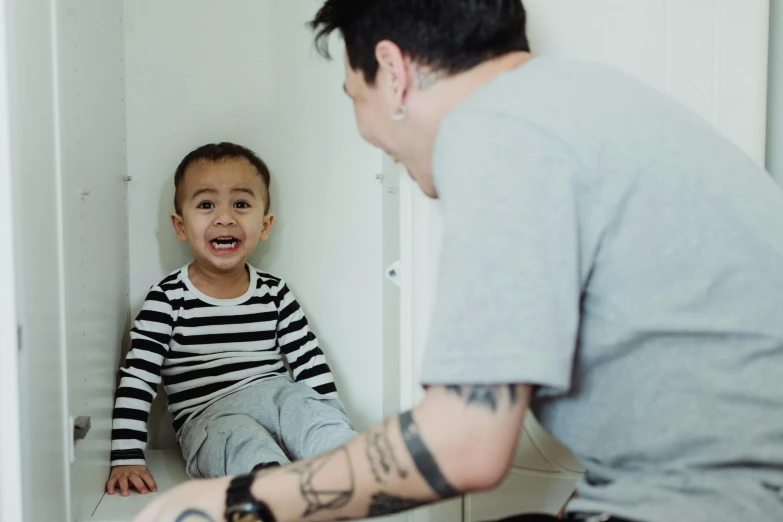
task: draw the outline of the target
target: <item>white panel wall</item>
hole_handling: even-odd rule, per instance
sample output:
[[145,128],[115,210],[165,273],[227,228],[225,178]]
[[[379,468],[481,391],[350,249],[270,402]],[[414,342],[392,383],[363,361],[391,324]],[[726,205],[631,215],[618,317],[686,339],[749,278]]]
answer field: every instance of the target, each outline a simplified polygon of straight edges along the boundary
[[320,0],[275,1],[271,14],[274,30],[273,34],[274,78],[269,125],[274,128],[274,138],[265,152],[273,172],[273,195],[279,220],[268,244],[262,247],[261,265],[286,278],[301,301],[335,373],[341,396],[358,428],[366,428],[382,419],[384,389],[382,307],[383,264],[382,259],[383,229],[382,222],[383,184],[375,178],[383,169],[381,152],[364,143],[356,129],[352,104],[343,91],[344,71],[340,45],[333,45],[334,61],[327,62],[314,52],[311,30],[305,25],[324,2]]
[[70,470],[73,519],[91,515],[101,498],[108,473],[112,407],[120,349],[129,314],[128,233],[125,177],[125,98],[122,0],[60,0],[57,4],[62,192],[64,243],[66,346],[67,358],[68,410],[71,417],[90,416],[93,425],[85,439],[76,443]]
[[[276,131],[268,117],[273,106],[272,91],[273,72],[270,0],[243,0],[230,2],[133,0],[125,3],[125,16],[128,171],[133,179],[129,186],[130,301],[134,318],[149,288],[171,272],[190,261],[190,248],[176,239],[168,220],[173,207],[173,174],[180,160],[191,150],[207,142],[236,141],[251,148],[264,157]],[[176,448],[164,391],[155,403],[150,422],[150,448]]]
[[528,29],[534,54],[561,56],[605,63],[627,71],[642,80],[668,93],[704,117],[755,159],[760,165],[764,164],[765,149],[769,0],[590,0],[524,0],[529,13]]
[[[342,92],[343,68],[341,60],[326,62],[314,53],[310,31],[304,25],[320,5],[318,1],[276,2],[269,0],[237,0],[232,2],[135,0],[125,3],[128,136],[128,167],[133,179],[129,186],[131,306],[135,313],[151,285],[190,260],[188,247],[177,243],[168,221],[173,195],[173,172],[184,154],[203,143],[226,140],[248,145],[267,161],[273,174],[272,203],[277,219],[270,239],[253,259],[256,265],[286,279],[301,302],[335,372],[341,394],[353,418],[363,427],[381,418],[383,393],[381,307],[382,264],[381,255],[381,185],[373,176],[381,172],[381,153],[364,144],[356,132],[350,102]],[[151,441],[152,447],[174,447],[168,415]]]
[[[69,511],[67,461],[65,376],[63,316],[63,279],[61,231],[60,184],[58,162],[55,56],[53,52],[53,24],[49,0],[12,0],[5,2],[8,34],[9,112],[1,116],[10,120],[10,153],[13,187],[13,237],[6,237],[4,248],[15,254],[17,317],[22,327],[18,372],[20,390],[22,483],[24,520],[31,522],[50,520],[67,520]],[[17,425],[4,419],[3,430],[19,429]],[[12,291],[13,287],[3,287],[4,292]]]

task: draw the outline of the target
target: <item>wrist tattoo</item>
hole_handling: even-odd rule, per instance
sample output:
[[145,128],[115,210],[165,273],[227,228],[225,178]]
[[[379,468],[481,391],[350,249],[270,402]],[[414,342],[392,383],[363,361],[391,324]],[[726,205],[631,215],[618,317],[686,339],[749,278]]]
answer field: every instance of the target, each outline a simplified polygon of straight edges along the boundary
[[439,468],[434,457],[420,436],[419,429],[413,418],[412,413],[409,411],[400,415],[399,419],[402,436],[408,450],[419,472],[427,482],[435,493],[442,499],[453,497],[461,493],[450,484]]
[[513,384],[507,385],[453,385],[445,386],[446,390],[464,399],[467,405],[478,405],[487,407],[493,412],[497,411],[499,399],[506,388],[511,406],[517,402],[517,385]]

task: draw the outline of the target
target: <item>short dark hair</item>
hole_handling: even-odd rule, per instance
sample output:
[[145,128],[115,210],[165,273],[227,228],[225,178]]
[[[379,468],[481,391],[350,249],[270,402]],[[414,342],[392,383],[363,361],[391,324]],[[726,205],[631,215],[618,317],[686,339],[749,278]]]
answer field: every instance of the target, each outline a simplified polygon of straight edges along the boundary
[[367,83],[374,84],[379,66],[375,56],[375,47],[381,40],[390,39],[412,60],[435,71],[451,75],[468,70],[485,61],[512,52],[530,50],[526,33],[526,14],[521,0],[327,0],[309,25],[316,33],[316,47],[324,57],[329,58],[328,39],[332,31],[339,30],[344,39],[350,65],[355,70],[362,70]]
[[244,158],[255,168],[262,179],[266,190],[265,201],[265,213],[269,211],[271,204],[271,197],[270,193],[271,177],[270,172],[265,162],[251,150],[243,146],[227,142],[204,145],[190,152],[180,163],[176,170],[174,179],[175,187],[175,195],[174,202],[176,214],[182,215],[181,202],[181,187],[187,170],[192,164],[202,161],[217,163],[227,160]]

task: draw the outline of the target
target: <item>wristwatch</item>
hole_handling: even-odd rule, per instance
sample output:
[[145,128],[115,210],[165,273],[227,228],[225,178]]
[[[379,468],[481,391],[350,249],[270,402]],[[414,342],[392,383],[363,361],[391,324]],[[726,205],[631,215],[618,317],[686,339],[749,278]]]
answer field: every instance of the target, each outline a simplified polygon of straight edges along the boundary
[[269,508],[265,503],[254,498],[251,493],[250,489],[255,479],[255,474],[236,476],[231,482],[227,491],[225,518],[226,522],[277,522]]

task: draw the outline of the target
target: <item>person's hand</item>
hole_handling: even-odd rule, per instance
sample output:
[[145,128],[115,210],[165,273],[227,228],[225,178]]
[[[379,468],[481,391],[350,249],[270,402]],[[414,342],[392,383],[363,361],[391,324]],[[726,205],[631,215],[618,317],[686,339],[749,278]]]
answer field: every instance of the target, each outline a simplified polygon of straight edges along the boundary
[[198,522],[215,522],[223,520],[226,500],[226,494],[231,477],[223,477],[216,479],[190,481],[166,492],[152,502],[138,515],[134,518],[132,522],[172,522],[183,520]]
[[139,493],[144,494],[151,492],[157,492],[157,486],[148,468],[142,465],[132,465],[128,466],[116,466],[111,469],[111,473],[106,485],[106,492],[113,496],[118,486],[121,496],[127,496],[131,493],[129,486],[133,486]]

